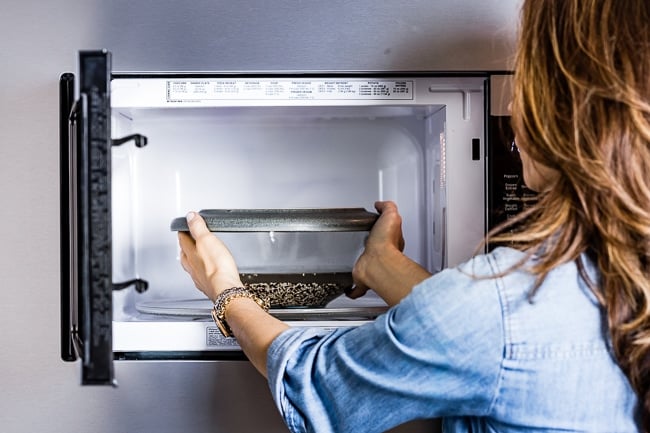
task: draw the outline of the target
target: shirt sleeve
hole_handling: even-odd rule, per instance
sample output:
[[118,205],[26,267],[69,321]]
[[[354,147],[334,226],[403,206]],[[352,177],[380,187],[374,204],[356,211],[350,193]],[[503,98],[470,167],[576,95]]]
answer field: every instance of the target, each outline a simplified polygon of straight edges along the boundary
[[[267,360],[269,383],[274,399],[291,432],[381,432],[410,420],[443,416],[487,414],[496,396],[504,344],[502,310],[495,278],[477,279],[459,269],[449,269],[435,275],[414,288],[410,295],[374,321],[359,327],[340,329],[328,332],[317,328],[292,328],[279,335],[271,345]],[[486,261],[472,264],[474,270],[489,266]]]

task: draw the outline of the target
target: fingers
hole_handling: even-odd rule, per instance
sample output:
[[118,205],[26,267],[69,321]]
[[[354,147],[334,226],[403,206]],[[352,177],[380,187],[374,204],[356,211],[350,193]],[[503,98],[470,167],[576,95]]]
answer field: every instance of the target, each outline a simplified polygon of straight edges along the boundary
[[186,272],[190,273],[191,267],[190,269],[188,258],[185,252],[181,249],[180,254],[180,262],[182,267]]
[[178,233],[178,237],[179,245],[183,253],[189,250],[189,248],[193,248],[195,246],[195,242],[193,237],[192,237],[190,233],[186,232],[183,232],[179,231]]
[[355,284],[354,286],[349,289],[346,289],[345,292],[346,296],[352,299],[356,299],[361,297],[365,295],[369,289],[365,285],[361,284]]
[[200,243],[197,243],[201,238],[212,237],[210,232],[203,218],[198,213],[191,211],[186,216],[189,232],[178,232],[179,243],[181,250],[185,257],[185,264],[184,269],[189,270],[188,265],[190,265],[190,260],[195,258],[197,251],[201,249]]
[[379,201],[375,202],[375,209],[380,213],[383,213],[388,210],[392,210],[397,211],[397,205],[392,201]]
[[210,232],[203,218],[197,213],[191,210],[186,217],[189,229],[192,236],[195,240],[202,236],[210,233]]

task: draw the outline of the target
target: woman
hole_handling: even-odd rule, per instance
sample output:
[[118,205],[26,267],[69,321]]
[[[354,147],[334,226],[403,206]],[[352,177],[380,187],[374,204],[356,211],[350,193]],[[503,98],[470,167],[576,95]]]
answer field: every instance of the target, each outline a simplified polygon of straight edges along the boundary
[[[240,291],[226,291],[225,319],[247,355],[269,382],[280,411],[292,431],[379,432],[414,418],[444,417],[445,432],[516,432],[531,431],[650,432],[650,73],[650,2],[643,0],[526,0],[523,5],[520,41],[516,57],[513,120],[527,185],[540,192],[539,204],[491,235],[491,240],[502,245],[489,254],[481,255],[454,269],[448,269],[433,276],[403,255],[400,217],[393,203],[377,203],[381,215],[353,272],[357,287],[352,297],[363,295],[366,286],[374,290],[393,308],[372,323],[358,328],[328,332],[312,329],[292,329],[265,313],[258,303]],[[191,235],[180,233],[181,261],[199,289],[214,301],[228,288],[241,286],[236,265],[224,245],[208,232],[200,216],[188,214]]]

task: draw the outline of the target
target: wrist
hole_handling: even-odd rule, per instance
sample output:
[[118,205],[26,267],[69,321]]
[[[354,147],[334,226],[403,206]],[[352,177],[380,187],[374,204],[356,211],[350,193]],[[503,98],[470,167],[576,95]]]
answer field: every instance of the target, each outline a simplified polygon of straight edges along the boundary
[[211,293],[208,293],[208,296],[213,303],[216,301],[220,294],[229,289],[239,287],[245,287],[240,278],[225,278],[221,277],[219,278],[215,278],[211,283]]
[[257,304],[263,311],[268,311],[270,307],[269,301],[266,299],[261,299],[245,287],[241,286],[224,289],[216,298],[214,302],[214,306],[211,313],[216,325],[224,337],[232,337],[233,335],[226,318],[226,313],[231,303],[238,299],[247,299]]
[[224,311],[224,317],[227,322],[232,319],[241,311],[245,310],[250,312],[250,308],[260,308],[266,311],[266,308],[258,303],[255,299],[247,297],[233,297],[227,305]]
[[382,249],[378,248],[368,249],[361,255],[354,268],[355,280],[361,281],[367,286],[371,288],[375,287],[377,282],[382,280],[387,266],[389,267],[397,261],[404,254],[391,244]]
[[393,246],[381,252],[375,249],[376,253],[364,254],[359,260],[354,270],[355,280],[361,282],[367,287],[373,290],[389,305],[396,305],[409,293],[413,287],[431,274],[404,254],[398,249]]

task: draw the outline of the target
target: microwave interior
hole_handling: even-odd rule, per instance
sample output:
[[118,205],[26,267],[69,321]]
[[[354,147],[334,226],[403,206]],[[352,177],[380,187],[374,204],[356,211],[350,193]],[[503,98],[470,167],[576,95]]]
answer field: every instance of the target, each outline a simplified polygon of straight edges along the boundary
[[[140,294],[131,288],[113,292],[113,350],[117,352],[236,350],[236,340],[222,338],[209,317],[211,302],[197,289],[180,264],[177,234],[170,230],[170,222],[191,210],[228,209],[363,208],[373,212],[375,200],[395,200],[403,219],[405,254],[434,273],[457,259],[452,256],[470,255],[483,233],[484,201],[452,196],[450,187],[483,194],[483,163],[471,160],[469,148],[472,139],[483,138],[483,92],[452,90],[428,93],[424,102],[379,101],[371,104],[307,103],[278,104],[225,104],[218,106],[132,106],[122,103],[112,107],[111,126],[113,137],[141,134],[147,137],[147,145],[140,148],[128,145],[114,146],[111,151],[112,257],[114,282],[138,278],[148,281],[148,289]],[[319,245],[323,238],[283,233],[264,232],[246,235],[218,234],[233,253],[243,272],[266,266],[290,266],[297,261],[320,270],[319,247],[341,257],[339,265],[351,271],[360,250],[350,251],[350,242],[330,240],[326,245]],[[295,308],[278,312],[279,317],[295,325],[333,327],[358,325],[383,312],[386,304],[371,291],[356,301],[342,295],[322,308]],[[474,206],[469,214],[478,223],[462,226],[462,218],[450,222],[449,208],[462,210],[462,206]],[[279,239],[284,245],[280,259],[259,253]],[[474,78],[462,86],[481,89],[482,80]],[[355,234],[352,242],[361,245],[368,232]]]

